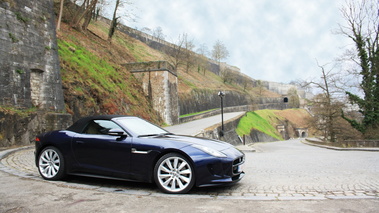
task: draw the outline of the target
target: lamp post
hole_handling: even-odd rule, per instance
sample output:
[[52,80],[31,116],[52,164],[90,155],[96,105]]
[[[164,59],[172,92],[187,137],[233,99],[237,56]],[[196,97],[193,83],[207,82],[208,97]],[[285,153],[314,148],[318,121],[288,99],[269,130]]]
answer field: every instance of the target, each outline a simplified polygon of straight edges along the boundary
[[219,98],[220,96],[221,102],[221,118],[222,124],[221,128],[220,137],[223,137],[224,135],[224,126],[223,111],[223,97],[225,96],[224,92],[220,91],[218,93]]

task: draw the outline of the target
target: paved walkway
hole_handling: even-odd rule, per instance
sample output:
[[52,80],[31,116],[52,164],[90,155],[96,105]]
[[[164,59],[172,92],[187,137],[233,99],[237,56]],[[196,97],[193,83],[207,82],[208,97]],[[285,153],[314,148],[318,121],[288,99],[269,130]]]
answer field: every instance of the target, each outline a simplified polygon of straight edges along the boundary
[[[283,142],[259,143],[254,145],[256,152],[246,152],[246,162],[244,170],[247,174],[242,181],[235,185],[226,187],[196,188],[185,197],[199,198],[243,200],[313,200],[348,199],[379,199],[379,152],[363,152],[357,151],[341,152],[302,144],[298,139]],[[33,147],[25,147],[17,150],[5,150],[0,152],[0,170],[21,177],[67,187],[95,190],[101,192],[111,192],[144,196],[167,197],[184,196],[182,195],[169,195],[160,193],[155,185],[130,182],[125,182],[79,177],[73,177],[66,181],[49,182],[42,180],[34,164]]]
[[[202,130],[206,129],[208,127],[221,123],[221,115],[216,115],[214,116],[213,116],[201,119],[172,126],[166,127],[164,128],[167,130],[173,133],[181,135],[190,135],[194,136],[202,132]],[[234,112],[232,113],[224,113],[224,121],[226,121],[232,118],[238,117],[239,116],[245,114],[245,112]]]

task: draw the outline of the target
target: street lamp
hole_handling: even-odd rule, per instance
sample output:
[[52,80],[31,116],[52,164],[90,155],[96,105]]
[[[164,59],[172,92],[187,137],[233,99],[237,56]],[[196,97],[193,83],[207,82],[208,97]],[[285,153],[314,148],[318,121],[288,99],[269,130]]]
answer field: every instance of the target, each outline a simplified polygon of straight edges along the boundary
[[225,96],[224,92],[220,91],[218,93],[219,98],[220,96],[221,102],[221,117],[222,125],[220,135],[220,137],[223,137],[224,135],[224,126],[223,111],[223,97]]

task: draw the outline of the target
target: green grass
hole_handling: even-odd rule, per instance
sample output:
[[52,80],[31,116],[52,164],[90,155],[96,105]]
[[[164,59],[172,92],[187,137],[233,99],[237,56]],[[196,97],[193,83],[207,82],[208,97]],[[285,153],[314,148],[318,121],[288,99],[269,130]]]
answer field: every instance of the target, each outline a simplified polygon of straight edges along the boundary
[[[141,91],[138,83],[134,76],[125,70],[110,62],[106,61],[107,57],[100,57],[81,46],[79,42],[75,42],[75,38],[68,40],[58,40],[58,50],[61,62],[61,75],[64,83],[70,92],[66,94],[68,99],[72,99],[75,96],[80,97],[83,103],[80,103],[89,108],[95,108],[103,113],[110,114],[118,113],[136,115],[157,123],[161,122],[156,113],[151,110],[146,98]],[[68,108],[68,111],[73,110]]]
[[117,36],[116,36],[112,39],[115,39],[117,42],[118,43],[128,49],[129,51],[133,56],[137,62],[145,62],[145,60],[143,60],[147,57],[153,57],[149,52],[145,46],[134,43],[131,42],[123,38],[121,38]]
[[190,81],[186,79],[182,76],[179,76],[179,79],[183,81],[184,83],[190,87],[190,88],[195,89],[197,88],[195,84],[194,84]]
[[119,84],[114,81],[117,79],[122,79],[122,76],[117,72],[115,68],[105,61],[88,51],[83,48],[76,45],[75,44],[60,40],[58,40],[60,58],[76,70],[78,74],[82,76],[82,79],[86,79],[86,83],[92,88],[98,90],[102,88],[109,92],[116,92],[118,88],[123,90],[127,90],[127,85],[123,84]]
[[249,112],[245,115],[247,116],[242,117],[238,125],[236,130],[237,134],[241,136],[250,134],[251,130],[255,129],[279,140],[284,140],[273,125],[274,122],[279,119],[274,113],[269,110],[258,110],[260,111]]
[[13,107],[5,106],[0,106],[0,112],[2,112],[6,114],[12,114],[10,115],[16,114],[22,117],[28,117],[31,113],[35,113],[37,110],[37,108],[35,107],[23,109],[18,109]]

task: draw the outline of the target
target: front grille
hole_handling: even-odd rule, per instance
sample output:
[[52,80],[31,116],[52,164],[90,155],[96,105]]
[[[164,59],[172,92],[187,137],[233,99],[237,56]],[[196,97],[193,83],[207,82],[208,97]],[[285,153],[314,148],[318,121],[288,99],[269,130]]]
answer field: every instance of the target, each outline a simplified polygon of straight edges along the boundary
[[244,156],[242,156],[238,158],[233,161],[233,174],[240,174],[242,171],[241,167],[245,160]]

